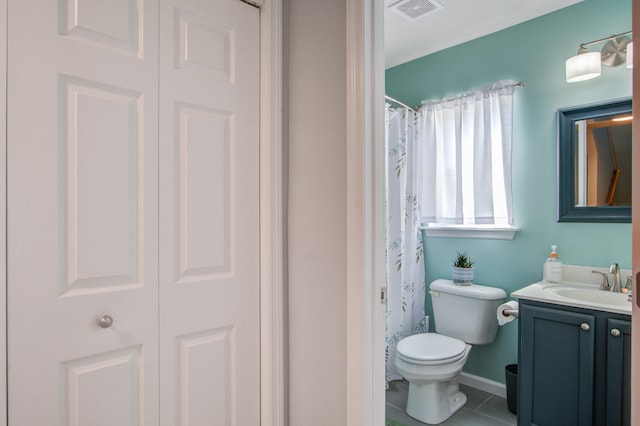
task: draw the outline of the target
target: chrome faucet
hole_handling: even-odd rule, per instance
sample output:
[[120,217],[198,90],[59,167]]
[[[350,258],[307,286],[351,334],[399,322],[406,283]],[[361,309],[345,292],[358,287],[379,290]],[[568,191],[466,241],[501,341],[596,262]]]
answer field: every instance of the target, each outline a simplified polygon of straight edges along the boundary
[[616,263],[611,263],[609,274],[613,275],[613,282],[610,289],[611,292],[622,292],[621,284],[620,269],[618,264]]
[[594,273],[599,274],[602,276],[602,280],[600,285],[599,290],[604,291],[610,291],[611,289],[609,282],[609,277],[608,273],[593,270],[590,272]]

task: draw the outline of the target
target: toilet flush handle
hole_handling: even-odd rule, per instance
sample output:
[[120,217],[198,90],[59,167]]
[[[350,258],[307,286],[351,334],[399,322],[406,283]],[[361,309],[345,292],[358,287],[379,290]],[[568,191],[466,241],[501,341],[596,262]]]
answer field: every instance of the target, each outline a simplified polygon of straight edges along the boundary
[[432,290],[430,290],[429,293],[430,293],[432,297],[438,297],[440,296],[440,292]]

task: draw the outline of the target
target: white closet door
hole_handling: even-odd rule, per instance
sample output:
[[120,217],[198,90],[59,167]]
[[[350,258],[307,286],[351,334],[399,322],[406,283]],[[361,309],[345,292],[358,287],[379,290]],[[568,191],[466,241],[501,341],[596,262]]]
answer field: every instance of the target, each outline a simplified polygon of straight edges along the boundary
[[259,10],[237,0],[166,0],[161,5],[160,76],[160,292],[161,424],[166,426],[259,425],[259,138]]
[[[157,95],[158,9],[156,0],[9,0],[8,111],[8,351],[9,424],[15,426],[99,426],[158,425],[158,206],[158,114]],[[113,326],[101,329],[97,320],[104,315],[113,317]]]

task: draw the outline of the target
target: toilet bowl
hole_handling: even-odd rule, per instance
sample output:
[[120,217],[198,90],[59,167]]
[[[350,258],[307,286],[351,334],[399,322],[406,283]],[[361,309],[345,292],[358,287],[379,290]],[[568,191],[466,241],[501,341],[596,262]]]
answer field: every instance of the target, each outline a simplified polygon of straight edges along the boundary
[[467,398],[458,388],[458,378],[471,350],[471,346],[458,339],[452,338],[434,333],[425,333],[410,336],[400,341],[397,348],[397,354],[395,364],[399,372],[409,383],[409,393],[406,410],[407,414],[416,419],[429,424],[439,424],[448,418],[466,403]]
[[479,285],[459,286],[448,280],[436,280],[430,286],[437,332],[416,334],[404,338],[397,345],[395,364],[399,372],[409,383],[409,391],[406,411],[408,415],[422,422],[430,424],[438,424],[443,422],[463,406],[468,398],[458,389],[458,378],[468,357],[473,344],[487,344],[494,341],[497,329],[496,310],[506,297],[506,293],[501,289]]

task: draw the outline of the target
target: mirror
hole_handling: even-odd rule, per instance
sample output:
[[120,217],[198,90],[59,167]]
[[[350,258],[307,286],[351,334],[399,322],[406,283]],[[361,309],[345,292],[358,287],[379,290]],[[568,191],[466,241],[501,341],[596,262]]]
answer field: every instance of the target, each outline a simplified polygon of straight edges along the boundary
[[559,175],[558,222],[631,222],[631,143],[632,102],[630,97],[601,103],[558,110],[558,138],[559,158],[558,169]]

